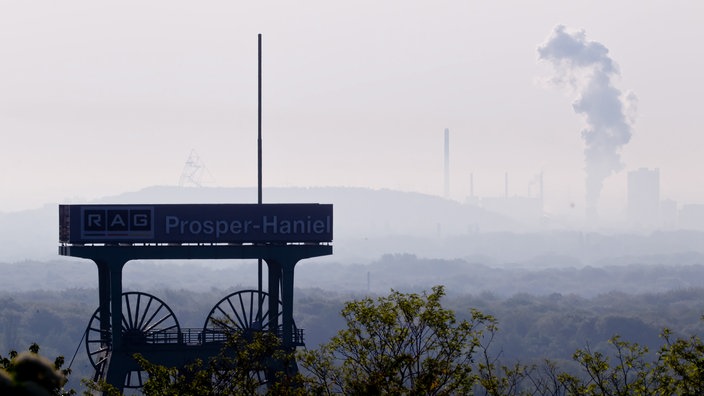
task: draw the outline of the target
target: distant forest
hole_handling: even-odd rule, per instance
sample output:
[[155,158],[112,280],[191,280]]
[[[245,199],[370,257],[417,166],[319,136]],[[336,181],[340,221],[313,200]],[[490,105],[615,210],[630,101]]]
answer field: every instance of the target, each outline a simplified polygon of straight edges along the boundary
[[[608,339],[614,335],[648,346],[654,352],[663,341],[657,336],[665,326],[684,336],[704,334],[703,310],[704,288],[693,286],[703,279],[704,267],[697,264],[667,266],[650,264],[593,268],[589,267],[529,270],[521,268],[492,268],[461,260],[430,260],[408,255],[388,255],[369,265],[335,265],[317,262],[300,265],[294,307],[297,327],[305,329],[306,346],[314,347],[327,340],[344,325],[339,311],[345,302],[355,298],[388,294],[391,289],[416,292],[430,289],[433,285],[444,284],[448,292],[443,305],[454,310],[460,319],[468,317],[472,308],[495,316],[500,324],[495,346],[504,362],[520,361],[524,363],[547,358],[568,363],[576,349],[589,345],[593,350],[605,347]],[[23,350],[36,341],[46,355],[65,355],[68,365],[76,354],[72,387],[78,387],[78,380],[93,374],[81,340],[87,324],[98,304],[96,270],[90,262],[71,263],[61,261],[54,263],[27,262],[1,265],[6,275],[0,279],[0,351]],[[202,328],[208,312],[221,299],[233,291],[252,288],[253,266],[208,268],[197,265],[168,264],[168,272],[161,263],[141,263],[125,273],[126,289],[144,291],[162,299],[174,312],[183,328]]]
[[[498,262],[482,255],[457,259],[425,258],[409,254],[386,254],[371,262],[339,261],[334,257],[305,260],[297,264],[295,272],[295,286],[301,288],[317,288],[339,292],[386,294],[391,289],[407,292],[428,290],[435,285],[445,285],[448,295],[489,293],[504,298],[520,293],[547,295],[555,293],[592,297],[615,291],[632,294],[668,292],[702,286],[704,278],[704,254],[693,252],[672,254],[615,257],[596,265],[585,265],[573,257],[558,255],[538,256],[524,262]],[[256,260],[165,261],[131,261],[124,266],[123,289],[150,292],[162,289],[182,289],[194,291],[208,291],[212,289],[235,290],[249,288],[257,284]],[[97,267],[92,261],[72,258],[61,258],[48,261],[29,260],[10,263],[0,263],[0,267],[7,276],[0,277],[0,291],[16,291],[80,289],[97,287]]]

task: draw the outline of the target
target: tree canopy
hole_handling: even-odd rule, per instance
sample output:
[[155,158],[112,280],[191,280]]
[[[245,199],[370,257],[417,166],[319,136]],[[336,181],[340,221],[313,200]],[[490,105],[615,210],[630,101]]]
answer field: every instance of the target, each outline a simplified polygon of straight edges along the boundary
[[[346,326],[319,348],[299,352],[296,359],[302,368],[300,373],[285,368],[296,365],[292,351],[282,348],[278,336],[264,331],[232,335],[220,354],[207,362],[197,362],[186,368],[167,368],[152,364],[139,356],[135,357],[150,376],[143,389],[145,395],[245,395],[258,394],[281,395],[430,395],[553,396],[704,395],[704,345],[697,334],[686,337],[676,336],[667,328],[661,332],[662,345],[654,352],[636,342],[626,341],[616,333],[606,345],[587,345],[574,351],[572,365],[546,359],[541,362],[502,362],[502,346],[496,344],[499,323],[491,316],[472,309],[467,320],[459,320],[453,311],[441,306],[445,288],[436,285],[431,291],[420,294],[393,291],[387,296],[347,301],[341,312]],[[278,377],[271,371],[272,363],[278,366]]]
[[320,348],[301,354],[301,364],[307,371],[309,385],[315,393],[332,394],[425,394],[432,395],[455,394],[470,394],[475,382],[471,362],[485,329],[493,324],[493,319],[474,310],[471,320],[457,320],[453,311],[443,308],[441,302],[445,288],[438,286],[433,288],[431,293],[417,294],[406,294],[394,291],[389,296],[381,297],[376,300],[369,298],[348,302],[341,312],[347,326]]
[[11,351],[6,358],[0,355],[0,395],[51,395],[62,396],[76,394],[71,390],[64,390],[63,387],[67,380],[70,369],[62,369],[65,360],[61,355],[52,362],[46,357],[39,355],[39,346],[35,343],[30,346],[28,351],[21,352]]

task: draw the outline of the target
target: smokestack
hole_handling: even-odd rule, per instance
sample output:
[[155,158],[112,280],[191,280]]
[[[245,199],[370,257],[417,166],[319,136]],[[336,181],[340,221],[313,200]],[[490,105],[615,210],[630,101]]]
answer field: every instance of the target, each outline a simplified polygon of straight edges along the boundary
[[470,197],[473,198],[474,198],[474,188],[473,177],[473,173],[470,173]]
[[541,170],[540,177],[540,187],[539,185],[540,191],[540,203],[541,211],[543,210],[544,206],[544,190],[543,177],[543,173]]
[[445,127],[444,134],[444,197],[449,198],[450,189],[449,180],[449,129]]

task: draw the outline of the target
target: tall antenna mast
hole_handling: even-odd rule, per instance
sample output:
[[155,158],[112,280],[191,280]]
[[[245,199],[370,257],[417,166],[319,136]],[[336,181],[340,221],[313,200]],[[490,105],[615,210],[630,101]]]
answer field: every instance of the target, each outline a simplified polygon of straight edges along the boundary
[[262,35],[258,33],[258,203],[262,205]]
[[[263,204],[262,197],[262,35],[258,33],[258,137],[257,141],[258,149],[258,204]],[[258,258],[258,295],[259,297],[257,315],[257,320],[260,325],[262,320],[261,316],[263,301],[262,291],[263,289],[263,266],[262,259]]]

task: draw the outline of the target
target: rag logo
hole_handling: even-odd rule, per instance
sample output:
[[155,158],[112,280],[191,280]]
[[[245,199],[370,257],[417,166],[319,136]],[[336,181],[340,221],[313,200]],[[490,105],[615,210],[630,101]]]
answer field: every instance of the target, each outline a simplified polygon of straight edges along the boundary
[[83,214],[82,218],[83,226],[82,230],[83,237],[89,237],[94,238],[98,237],[113,238],[152,238],[154,233],[153,224],[153,207],[140,207],[97,207],[83,208]]

